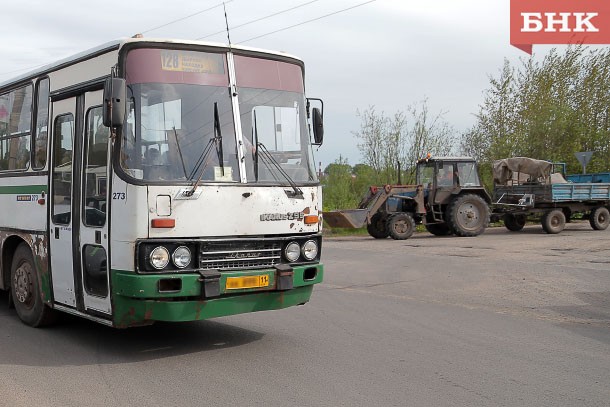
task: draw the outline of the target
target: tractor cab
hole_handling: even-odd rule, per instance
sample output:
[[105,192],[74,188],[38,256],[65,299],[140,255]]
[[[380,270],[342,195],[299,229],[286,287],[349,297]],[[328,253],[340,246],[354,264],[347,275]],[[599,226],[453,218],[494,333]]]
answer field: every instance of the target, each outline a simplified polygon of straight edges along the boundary
[[417,162],[416,183],[423,186],[425,195],[430,203],[439,204],[446,202],[449,196],[460,193],[464,189],[483,189],[478,174],[476,161],[472,158],[468,157],[427,157],[426,159],[422,159]]

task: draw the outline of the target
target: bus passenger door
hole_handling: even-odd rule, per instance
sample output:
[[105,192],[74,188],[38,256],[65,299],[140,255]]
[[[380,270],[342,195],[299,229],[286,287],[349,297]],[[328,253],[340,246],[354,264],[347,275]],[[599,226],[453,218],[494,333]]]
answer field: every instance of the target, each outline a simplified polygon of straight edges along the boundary
[[79,248],[81,263],[81,289],[85,312],[96,315],[100,313],[110,316],[111,310],[109,283],[108,234],[108,211],[109,207],[108,194],[109,165],[110,159],[109,128],[103,126],[103,115],[102,108],[103,92],[101,91],[87,92],[84,96],[84,128],[83,141],[79,146],[82,151],[82,166],[80,211],[80,239]]
[[110,317],[111,311],[109,290],[107,188],[109,153],[109,130],[102,125],[102,91],[100,90],[53,102],[53,145],[51,166],[50,207],[50,260],[54,302],[99,317]]
[[77,305],[76,301],[74,263],[73,236],[73,176],[74,140],[76,125],[76,98],[73,97],[53,102],[52,109],[53,114],[52,127],[52,154],[50,181],[50,210],[49,237],[51,274],[54,302],[75,308]]

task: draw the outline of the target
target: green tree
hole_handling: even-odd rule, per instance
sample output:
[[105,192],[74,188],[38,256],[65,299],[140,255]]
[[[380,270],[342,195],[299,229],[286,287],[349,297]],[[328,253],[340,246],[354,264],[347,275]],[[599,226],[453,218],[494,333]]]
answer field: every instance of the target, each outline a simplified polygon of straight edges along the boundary
[[533,57],[521,61],[521,65],[516,68],[505,61],[498,78],[490,77],[490,87],[485,92],[475,125],[462,136],[461,152],[474,156],[484,165],[490,165],[494,159],[516,156],[524,156],[568,163],[568,172],[578,172],[580,167],[573,153],[581,151],[594,151],[594,156],[588,167],[588,171],[608,171],[610,159],[610,49],[589,50],[583,46],[571,46],[562,55],[554,48],[539,62]]
[[353,188],[353,180],[352,169],[347,160],[340,156],[335,162],[328,165],[324,171],[324,176],[322,180],[323,189],[324,193],[323,198],[323,206],[325,211],[339,209],[345,209],[354,208],[357,203]]
[[379,174],[375,169],[365,164],[356,164],[353,168],[353,188],[354,194],[360,203],[360,200],[365,194],[370,186],[375,185],[383,185],[384,183]]

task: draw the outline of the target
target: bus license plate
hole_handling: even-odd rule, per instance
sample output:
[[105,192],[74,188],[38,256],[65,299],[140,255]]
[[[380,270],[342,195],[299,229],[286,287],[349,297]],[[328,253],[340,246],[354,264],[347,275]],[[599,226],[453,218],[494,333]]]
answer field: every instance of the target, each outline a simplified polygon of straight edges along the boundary
[[259,275],[257,276],[228,277],[227,276],[226,283],[226,290],[243,289],[254,288],[269,287],[269,275]]

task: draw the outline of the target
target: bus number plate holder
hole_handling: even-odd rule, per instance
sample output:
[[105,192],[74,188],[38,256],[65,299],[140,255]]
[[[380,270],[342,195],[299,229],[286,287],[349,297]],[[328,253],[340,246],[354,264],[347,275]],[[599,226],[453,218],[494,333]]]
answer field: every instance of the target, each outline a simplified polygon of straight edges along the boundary
[[235,290],[242,289],[259,288],[268,287],[270,283],[269,275],[263,275],[249,276],[231,277],[227,277],[226,282],[226,290]]

